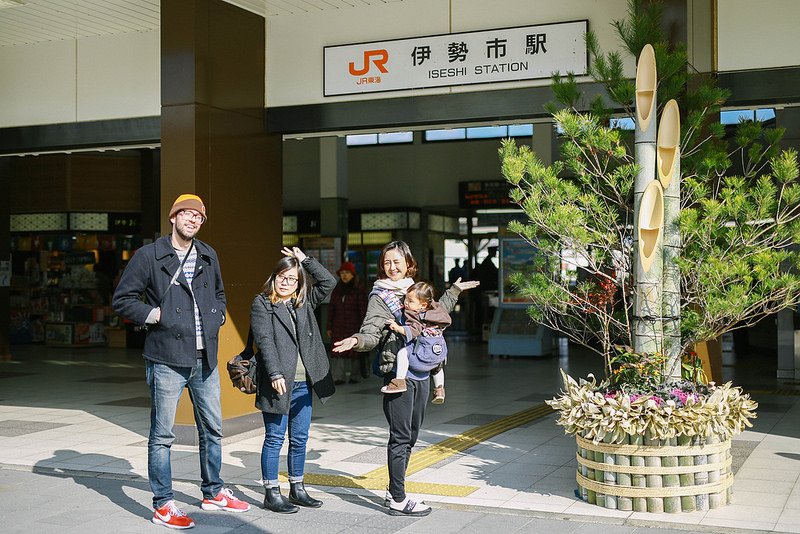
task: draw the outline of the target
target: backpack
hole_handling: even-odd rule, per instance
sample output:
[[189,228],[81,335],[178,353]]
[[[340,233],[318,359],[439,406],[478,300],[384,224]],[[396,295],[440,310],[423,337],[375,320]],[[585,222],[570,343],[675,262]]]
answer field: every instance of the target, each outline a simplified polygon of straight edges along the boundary
[[427,372],[432,370],[438,366],[447,359],[448,352],[446,343],[440,328],[426,328],[414,341],[413,348],[409,353],[409,368],[418,372]]
[[[413,347],[409,351],[409,368],[417,372],[428,372],[437,367],[447,359],[447,346],[443,334],[443,329],[436,327],[428,327],[414,340]],[[371,294],[375,293],[383,299],[399,324],[404,324],[403,305],[391,290],[373,290]],[[373,366],[376,375],[380,376],[378,368],[380,351],[379,347]]]

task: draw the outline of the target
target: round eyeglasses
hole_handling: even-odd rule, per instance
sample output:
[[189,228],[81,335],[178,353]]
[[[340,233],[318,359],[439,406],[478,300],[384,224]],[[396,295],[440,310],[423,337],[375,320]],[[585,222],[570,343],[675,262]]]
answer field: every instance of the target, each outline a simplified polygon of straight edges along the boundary
[[193,221],[201,224],[205,222],[205,217],[200,213],[195,211],[189,210],[182,210],[178,212],[183,216],[184,219]]
[[298,278],[295,277],[285,276],[281,274],[277,274],[279,275],[276,275],[276,280],[279,284],[283,284],[285,283],[290,286],[292,286],[298,283]]

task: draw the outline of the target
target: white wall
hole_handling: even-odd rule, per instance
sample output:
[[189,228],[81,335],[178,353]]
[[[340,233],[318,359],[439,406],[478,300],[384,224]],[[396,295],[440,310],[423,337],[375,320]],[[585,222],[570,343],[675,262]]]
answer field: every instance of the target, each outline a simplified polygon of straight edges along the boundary
[[[626,0],[571,0],[567,2],[533,2],[526,0],[407,0],[362,8],[332,10],[301,15],[268,17],[266,23],[267,55],[267,106],[283,106],[353,100],[498,89],[550,84],[549,80],[487,84],[383,93],[375,95],[353,95],[323,98],[323,47],[327,46],[457,32],[471,31],[588,19],[590,28],[596,32],[603,48],[609,50],[619,48],[618,40],[609,24],[611,20],[624,18],[627,5]],[[635,75],[634,57],[629,57],[628,64],[630,77]]]
[[[477,91],[548,84],[550,81],[503,83],[395,92],[361,96],[323,97],[322,52],[324,46],[387,39],[586,19],[605,50],[618,49],[618,40],[608,22],[625,17],[626,0],[571,0],[567,2],[533,2],[525,0],[406,0],[362,8],[328,10],[313,14],[269,17],[266,22],[267,42],[267,106],[280,106],[464,91]],[[159,31],[152,31],[0,48],[0,127],[160,115],[160,70]],[[791,38],[800,15],[800,0],[772,0],[759,3],[756,11],[751,0],[720,0],[718,4],[719,43],[719,67],[720,71],[798,65],[800,56],[800,40]],[[628,57],[628,75],[634,76],[633,57]]]
[[0,48],[0,127],[113,119],[160,115],[160,31],[94,37]]
[[82,121],[160,115],[161,96],[160,79],[160,31],[145,32],[83,39],[78,41],[77,120]]
[[800,64],[800,41],[797,37],[797,27],[800,20],[800,0],[774,0],[754,2],[750,0],[718,0],[718,71],[730,71],[776,67],[795,66]]
[[4,127],[48,123],[70,122],[76,120],[75,105],[76,96],[75,79],[76,61],[74,41],[59,41],[34,45],[0,48],[0,120],[0,127]]

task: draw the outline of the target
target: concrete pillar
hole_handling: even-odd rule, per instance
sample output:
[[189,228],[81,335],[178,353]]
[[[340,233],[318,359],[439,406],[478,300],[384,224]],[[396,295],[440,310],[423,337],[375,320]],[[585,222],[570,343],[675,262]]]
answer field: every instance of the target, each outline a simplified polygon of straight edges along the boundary
[[[10,190],[11,169],[10,158],[6,157],[0,157],[0,189],[4,192],[0,197],[0,261],[10,261],[10,208],[8,191]],[[3,318],[0,322],[0,361],[11,359],[10,344],[10,286],[0,286],[0,312]]]
[[[218,251],[227,298],[227,322],[220,334],[219,362],[222,385],[223,430],[228,435],[235,433],[238,425],[251,425],[255,421],[254,398],[234,389],[227,378],[225,362],[242,350],[248,332],[250,304],[280,255],[282,224],[281,140],[279,135],[266,136],[264,123],[265,83],[265,19],[220,0],[172,0],[161,3],[161,48],[162,114],[161,191],[162,235],[172,229],[166,215],[174,199],[182,193],[196,193],[205,201],[209,217],[198,236]],[[184,395],[179,406],[175,432],[179,442],[196,442],[194,420],[188,395]]]
[[346,137],[322,137],[319,144],[320,158],[320,201],[321,237],[341,237],[342,250],[347,249],[348,219],[348,173]]

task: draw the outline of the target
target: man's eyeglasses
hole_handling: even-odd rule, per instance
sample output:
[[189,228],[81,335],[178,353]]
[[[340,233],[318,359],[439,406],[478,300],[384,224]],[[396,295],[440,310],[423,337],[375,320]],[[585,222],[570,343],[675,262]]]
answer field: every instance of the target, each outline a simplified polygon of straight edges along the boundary
[[277,274],[279,275],[276,275],[276,281],[280,284],[286,283],[287,285],[292,286],[298,283],[298,278],[294,277],[285,276],[281,274]]
[[195,211],[189,210],[181,210],[179,213],[187,220],[191,220],[197,222],[201,224],[205,222],[205,217],[200,213]]

